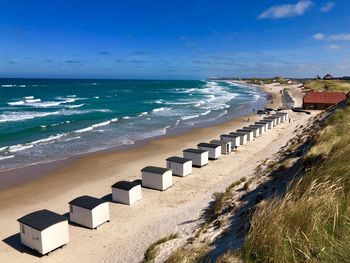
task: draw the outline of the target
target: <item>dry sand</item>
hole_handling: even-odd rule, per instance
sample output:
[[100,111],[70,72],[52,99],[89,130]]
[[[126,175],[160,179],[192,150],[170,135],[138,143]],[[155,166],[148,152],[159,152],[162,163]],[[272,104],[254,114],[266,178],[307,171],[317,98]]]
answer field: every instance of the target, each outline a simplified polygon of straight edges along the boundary
[[[148,165],[154,165],[165,166],[165,158],[174,155],[182,156],[182,149],[189,147],[195,147],[197,143],[218,138],[220,134],[231,132],[248,124],[241,118],[207,128],[195,129],[184,134],[156,139],[142,146],[124,151],[113,153],[98,153],[85,156],[35,181],[6,190],[0,191],[0,262],[137,262],[141,260],[144,252],[151,243],[162,237],[196,221],[201,212],[209,203],[214,192],[222,191],[231,183],[244,176],[252,175],[257,164],[276,153],[292,136],[297,126],[305,124],[311,116],[300,113],[290,112],[291,123],[284,123],[269,131],[254,141],[240,147],[237,153],[233,153],[213,162],[201,169],[194,169],[194,173],[184,178],[173,177],[174,186],[164,192],[143,189],[143,200],[130,207],[119,204],[110,203],[111,222],[101,226],[96,230],[90,230],[76,226],[70,226],[71,242],[66,246],[53,252],[48,256],[40,257],[32,254],[30,250],[19,244],[18,223],[16,219],[30,212],[45,208],[64,214],[68,212],[68,202],[77,196],[86,194],[98,197],[107,196],[111,191],[110,186],[118,180],[132,180],[140,177],[139,170]],[[280,91],[284,86],[264,86],[265,91],[272,93],[273,107],[279,107],[281,102]],[[292,95],[300,99],[301,93],[293,87]],[[255,115],[249,115],[250,122],[262,118]]]

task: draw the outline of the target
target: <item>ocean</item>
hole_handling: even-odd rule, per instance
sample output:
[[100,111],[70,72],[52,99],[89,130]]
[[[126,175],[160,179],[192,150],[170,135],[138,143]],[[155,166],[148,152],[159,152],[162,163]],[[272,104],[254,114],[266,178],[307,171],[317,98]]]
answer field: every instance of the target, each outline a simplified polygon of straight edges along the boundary
[[0,79],[0,171],[33,164],[58,160],[85,153],[92,152],[125,145],[131,145],[140,140],[188,129],[195,127],[202,127],[246,114],[263,107],[266,102],[266,95],[256,87],[222,81],[119,80],[39,79]]

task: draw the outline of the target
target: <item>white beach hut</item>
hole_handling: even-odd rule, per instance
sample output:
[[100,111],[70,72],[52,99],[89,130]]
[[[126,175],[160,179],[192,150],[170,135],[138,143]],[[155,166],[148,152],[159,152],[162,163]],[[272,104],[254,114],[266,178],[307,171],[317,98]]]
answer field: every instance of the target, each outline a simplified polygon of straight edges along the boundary
[[63,216],[48,210],[40,210],[35,212],[28,214],[18,219],[20,227],[20,233],[21,243],[30,248],[44,255],[60,247],[61,247],[69,242],[69,236],[68,219]]
[[220,135],[220,137],[221,141],[226,142],[230,142],[231,144],[231,149],[235,149],[233,148],[240,146],[240,136],[238,135],[227,134],[224,134]]
[[259,123],[265,124],[267,128],[266,127],[266,131],[272,129],[273,127],[273,120],[261,120],[255,123],[256,124],[261,124]]
[[274,115],[279,116],[281,116],[282,122],[286,122],[287,120],[288,114],[284,112],[278,112]]
[[243,130],[245,130],[253,132],[253,137],[255,138],[259,137],[260,133],[260,131],[259,127],[243,127]]
[[221,155],[221,145],[206,143],[200,143],[197,145],[198,149],[209,151],[208,152],[209,160],[217,160]]
[[97,198],[90,196],[85,195],[76,198],[69,202],[70,214],[69,212],[70,221],[80,225],[88,228],[95,229],[102,224],[106,222],[109,222],[110,218],[109,213],[109,205],[108,201]]
[[142,187],[163,191],[172,186],[172,172],[170,169],[152,166],[149,166],[145,167],[141,170],[142,174]]
[[265,120],[271,120],[273,122],[273,126],[274,126],[278,125],[279,121],[278,123],[278,117],[269,116],[271,117],[266,117],[262,119]]
[[208,164],[209,156],[209,152],[206,150],[196,149],[190,148],[183,151],[183,157],[192,160],[192,166],[197,167],[202,167]]
[[132,182],[126,181],[120,181],[116,183],[111,186],[112,190],[112,198],[113,202],[120,203],[128,205],[131,205],[138,201],[142,199],[141,180],[136,180]]
[[221,146],[221,153],[225,155],[229,154],[230,152],[231,154],[231,141],[228,141],[226,142],[222,140],[213,140],[209,142],[212,144],[216,144]]
[[240,139],[240,145],[243,145],[247,143],[247,134],[245,133],[235,132],[231,132],[230,135],[238,135]]
[[263,124],[253,124],[248,126],[250,127],[249,128],[255,129],[256,131],[257,136],[258,136],[262,135],[265,131],[265,125]]
[[252,141],[254,138],[254,132],[250,130],[243,129],[240,129],[236,130],[236,132],[241,133],[243,133],[247,135],[247,141]]
[[166,159],[166,162],[167,168],[172,170],[172,174],[178,176],[184,177],[192,173],[192,161],[193,160],[180,157],[173,156]]

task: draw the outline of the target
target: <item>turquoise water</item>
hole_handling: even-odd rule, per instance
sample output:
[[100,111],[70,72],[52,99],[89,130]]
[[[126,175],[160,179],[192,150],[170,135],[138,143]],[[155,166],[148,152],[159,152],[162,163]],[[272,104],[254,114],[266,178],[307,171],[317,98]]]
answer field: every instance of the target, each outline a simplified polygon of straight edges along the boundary
[[180,128],[184,129],[202,125],[232,116],[236,116],[262,107],[266,100],[262,92],[253,87],[216,81],[167,81],[145,80],[76,80],[32,79],[0,79],[0,170],[8,169],[31,164],[56,160],[83,153],[96,151],[121,145],[132,144],[139,140],[165,134]]

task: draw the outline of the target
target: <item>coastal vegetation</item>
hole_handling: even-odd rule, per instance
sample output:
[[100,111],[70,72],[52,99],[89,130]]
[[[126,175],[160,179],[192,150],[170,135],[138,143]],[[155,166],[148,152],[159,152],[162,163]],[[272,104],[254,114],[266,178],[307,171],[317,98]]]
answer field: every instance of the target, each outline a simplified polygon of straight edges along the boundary
[[313,80],[305,83],[304,88],[316,91],[330,91],[349,92],[350,90],[350,81],[342,80]]
[[251,226],[242,250],[242,255],[246,262],[350,262],[350,206],[349,202],[350,192],[350,132],[350,109],[346,108],[338,111],[315,136],[313,146],[303,157],[303,168],[305,172],[301,178],[293,181],[286,193],[283,197],[276,197],[261,204],[251,219]]
[[143,263],[152,263],[156,257],[158,253],[160,245],[165,243],[169,241],[177,238],[179,236],[176,234],[172,234],[160,239],[149,246],[144,255]]
[[[350,106],[328,113],[326,113],[315,119],[311,125],[306,127],[299,127],[299,135],[292,139],[279,153],[279,157],[273,161],[267,160],[256,169],[257,177],[262,178],[260,182],[254,182],[254,178],[243,179],[229,186],[225,192],[214,194],[212,202],[203,215],[204,222],[202,226],[185,246],[179,248],[168,258],[167,262],[322,262],[350,262],[350,132]],[[223,245],[232,242],[238,239],[242,239],[242,244],[235,248]],[[248,197],[250,205],[245,204],[241,208],[239,202]],[[209,234],[216,231],[221,233],[215,238]],[[239,214],[239,220],[233,218]]]

